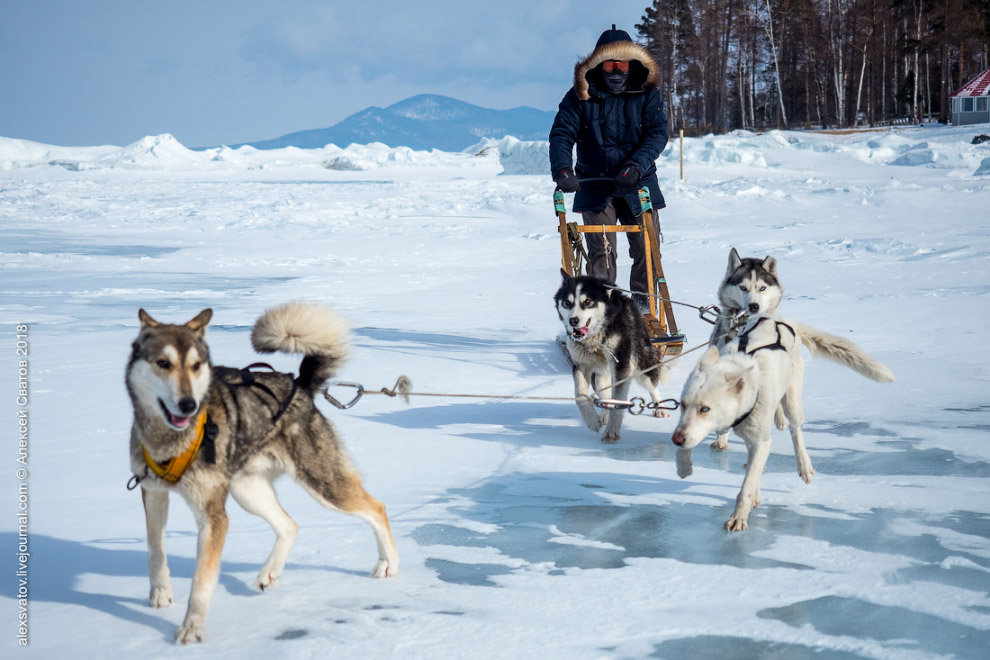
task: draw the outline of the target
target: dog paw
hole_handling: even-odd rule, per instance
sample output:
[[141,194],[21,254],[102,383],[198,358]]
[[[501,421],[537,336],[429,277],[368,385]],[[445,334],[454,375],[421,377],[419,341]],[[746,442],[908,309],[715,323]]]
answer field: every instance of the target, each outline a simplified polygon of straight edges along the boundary
[[594,432],[597,432],[605,425],[606,419],[605,415],[584,415],[584,421],[588,429]]
[[151,588],[149,600],[150,602],[150,606],[154,608],[162,608],[169,607],[172,603],[172,589],[170,585],[166,585],[162,586],[154,586]]
[[380,559],[376,564],[371,574],[371,577],[376,578],[396,577],[398,573],[398,567],[397,562],[391,562],[386,559]]
[[778,430],[784,430],[788,428],[788,421],[782,407],[779,406],[775,409],[774,420],[775,425]]
[[279,579],[280,575],[274,572],[263,571],[256,577],[255,585],[260,591],[265,591],[274,587]]
[[653,416],[657,418],[667,418],[671,416],[669,411],[660,409],[654,409]]
[[795,454],[797,472],[799,476],[805,483],[810,484],[814,473],[811,460],[806,451],[804,451],[802,446]]
[[610,431],[608,430],[602,435],[601,440],[603,443],[612,444],[617,443],[620,439],[620,435],[619,431]]
[[743,531],[747,529],[748,523],[748,516],[740,516],[734,513],[726,522],[724,526],[727,531]]
[[196,620],[191,621],[187,619],[179,628],[176,632],[175,639],[177,643],[182,644],[199,643],[203,641],[205,634],[204,627],[202,621]]
[[727,431],[723,432],[717,432],[716,436],[716,440],[710,445],[713,450],[723,451],[727,450],[728,442],[728,432]]

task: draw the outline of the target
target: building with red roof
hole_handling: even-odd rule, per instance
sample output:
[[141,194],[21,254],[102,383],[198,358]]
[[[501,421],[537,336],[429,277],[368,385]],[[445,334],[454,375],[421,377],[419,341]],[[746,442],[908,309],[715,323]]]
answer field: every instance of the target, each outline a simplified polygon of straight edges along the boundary
[[968,82],[950,96],[952,104],[952,125],[960,125],[990,122],[990,67]]

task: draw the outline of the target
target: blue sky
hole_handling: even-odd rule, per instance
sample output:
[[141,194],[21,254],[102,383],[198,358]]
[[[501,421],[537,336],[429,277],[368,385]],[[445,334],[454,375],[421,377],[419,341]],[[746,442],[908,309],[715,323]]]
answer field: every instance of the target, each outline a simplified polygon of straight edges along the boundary
[[575,60],[591,51],[599,34],[613,23],[634,35],[648,0],[588,2],[541,0],[387,2],[380,0],[349,2],[302,0],[219,2],[184,0],[4,0],[0,5],[0,135],[62,145],[128,144],[146,135],[171,133],[189,147],[268,139],[299,130],[327,127],[368,106],[386,106],[419,93],[442,94],[487,107],[503,109],[524,105],[553,110],[570,85]]

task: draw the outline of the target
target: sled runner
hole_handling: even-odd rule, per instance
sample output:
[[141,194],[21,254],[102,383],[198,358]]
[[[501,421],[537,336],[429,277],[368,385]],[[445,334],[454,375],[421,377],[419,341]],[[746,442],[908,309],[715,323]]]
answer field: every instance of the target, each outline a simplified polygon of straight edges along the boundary
[[643,317],[652,342],[661,357],[680,354],[686,339],[677,329],[668,288],[662,267],[658,239],[652,217],[653,209],[648,189],[642,187],[638,192],[642,210],[642,225],[585,225],[567,221],[564,193],[559,189],[554,192],[554,204],[559,223],[563,270],[571,276],[580,275],[587,257],[582,234],[587,233],[609,233],[624,232],[643,233],[646,246],[646,262],[648,281],[653,283],[649,298],[650,312]]

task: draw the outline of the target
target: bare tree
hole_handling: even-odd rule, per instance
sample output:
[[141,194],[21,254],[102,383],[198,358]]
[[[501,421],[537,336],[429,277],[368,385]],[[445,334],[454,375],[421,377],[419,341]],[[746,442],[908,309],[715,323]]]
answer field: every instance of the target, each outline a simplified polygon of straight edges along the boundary
[[862,59],[858,87],[857,85],[856,103],[853,126],[858,126],[860,122],[860,113],[863,85],[866,71],[867,61],[867,54],[875,28],[875,0],[873,0],[872,5],[873,11],[870,18],[870,25],[864,34],[862,45],[858,50],[861,52]]
[[761,17],[763,21],[763,26],[767,34],[772,55],[774,70],[774,74],[777,90],[777,96],[779,103],[779,109],[783,127],[786,128],[788,123],[784,101],[784,96],[781,83],[779,62],[778,58],[776,41],[774,36],[773,23],[773,17],[770,4],[770,0],[764,0],[766,12],[765,18]]
[[662,68],[662,90],[674,124],[696,131],[785,126],[797,121],[824,126],[860,125],[867,117],[871,125],[892,121],[920,121],[923,116],[948,120],[950,92],[990,65],[990,0],[654,0],[645,10],[642,23],[636,27]]

